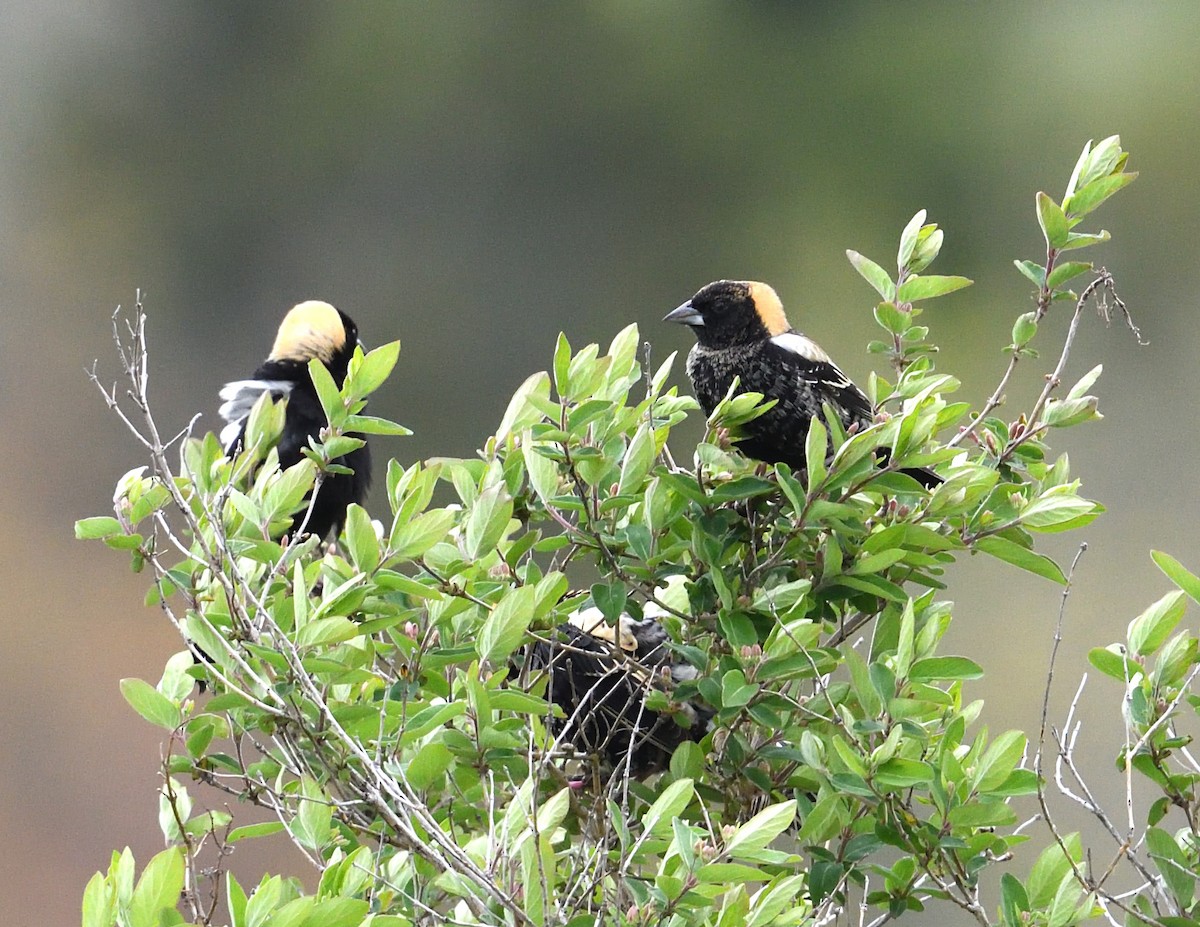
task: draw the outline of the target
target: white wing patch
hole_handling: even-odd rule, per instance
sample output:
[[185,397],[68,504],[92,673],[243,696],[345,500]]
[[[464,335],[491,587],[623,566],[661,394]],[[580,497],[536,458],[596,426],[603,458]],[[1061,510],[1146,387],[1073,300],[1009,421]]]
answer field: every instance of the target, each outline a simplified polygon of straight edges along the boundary
[[813,362],[832,363],[831,358],[820,346],[806,336],[794,331],[790,331],[771,337],[771,341],[778,346]]
[[839,380],[827,379],[821,381],[836,390],[855,386],[818,344],[803,334],[793,331],[777,335],[770,339],[772,343],[813,363],[827,364],[837,374]]
[[228,451],[237,439],[245,420],[259,397],[268,391],[277,400],[288,395],[295,384],[289,381],[255,380],[242,380],[228,383],[220,390],[219,397],[224,401],[218,410],[220,415],[227,423],[221,430],[219,438],[223,447]]

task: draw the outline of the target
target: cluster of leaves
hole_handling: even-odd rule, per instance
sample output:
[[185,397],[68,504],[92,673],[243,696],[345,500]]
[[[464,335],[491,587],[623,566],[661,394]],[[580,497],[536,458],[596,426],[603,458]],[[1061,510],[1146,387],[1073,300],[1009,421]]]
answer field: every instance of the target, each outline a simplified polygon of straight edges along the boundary
[[[1200,923],[1200,900],[1195,893],[1200,864],[1200,765],[1189,750],[1200,698],[1193,685],[1200,674],[1200,644],[1195,633],[1185,629],[1175,632],[1185,612],[1187,598],[1200,603],[1200,578],[1168,554],[1155,551],[1152,556],[1156,564],[1178,588],[1165,595],[1129,623],[1126,641],[1093,650],[1088,658],[1100,672],[1119,681],[1125,689],[1122,706],[1127,738],[1117,757],[1118,767],[1127,777],[1127,794],[1133,795],[1132,774],[1136,772],[1152,784],[1159,797],[1147,806],[1144,831],[1138,836],[1142,821],[1134,821],[1132,802],[1124,829],[1103,815],[1103,823],[1146,881],[1146,890],[1138,894],[1132,908],[1144,920],[1178,927]],[[1071,761],[1070,750],[1064,750],[1064,759],[1086,795],[1086,783]],[[1139,852],[1149,859],[1137,860]]]
[[[1009,799],[1038,791],[1022,732],[988,733],[962,686],[984,672],[974,659],[939,652],[952,610],[939,596],[946,566],[963,553],[984,553],[1063,584],[1063,569],[1033,548],[1035,535],[1080,528],[1101,513],[1043,441],[1048,430],[1097,418],[1093,370],[1061,399],[1052,399],[1071,340],[1035,406],[1011,422],[993,415],[1018,359],[1032,356],[1030,319],[1019,319],[1002,388],[972,416],[970,403],[950,400],[959,382],[936,369],[919,305],[971,281],[927,274],[943,236],[920,212],[902,233],[896,278],[854,251],[850,260],[883,299],[875,308],[895,377],[872,376],[867,390],[881,412],[872,426],[847,435],[833,416],[810,425],[807,473],[748,462],[722,440],[761,413],[761,395],[731,395],[714,413],[692,460],[681,467],[667,446],[671,432],[697,405],[668,385],[676,356],[643,370],[636,326],[621,330],[605,353],[559,339],[551,368],[524,382],[477,459],[387,464],[388,524],[352,505],[339,549],[278,540],[290,520],[303,520],[307,497],[362,432],[399,433],[402,428],[360,412],[397,360],[398,343],[356,358],[340,391],[318,364],[312,368],[330,424],[305,461],[282,472],[270,446],[281,425],[280,408],[265,402],[252,415],[246,452],[229,461],[212,435],[186,441],[177,475],[144,403],[145,345],[128,366],[153,466],[121,480],[114,517],[80,521],[77,533],[131,551],[135,567],[152,566],[155,601],[204,661],[177,654],[156,686],[128,679],[122,689],[139,714],[170,732],[159,820],[172,847],[150,863],[136,887],[127,853],[87,886],[84,927],[183,923],[175,892],[195,923],[214,922],[218,888],[205,892],[201,852],[223,856],[239,841],[285,831],[323,874],[315,894],[274,876],[249,892],[225,874],[231,925],[569,924],[784,925],[826,920],[858,896],[884,920],[946,900],[987,924],[978,875],[1023,842]],[[613,662],[646,683],[639,712],[681,717],[692,703],[712,711],[711,731],[675,750],[663,775],[641,783],[572,746],[570,708],[548,701],[546,679],[523,660],[528,645],[563,646],[558,629],[578,608],[594,605],[611,625],[641,617],[651,602],[684,674],[658,673],[614,649]],[[1101,240],[1069,229],[1130,178],[1115,138],[1084,150],[1062,209],[1038,195],[1049,250],[1039,273],[1034,326],[1058,296],[1075,299],[1077,321],[1088,293],[1070,294],[1059,252]],[[1046,849],[1025,882],[1007,873],[1001,913],[1007,923],[1070,923],[1093,911],[1069,838]],[[235,828],[223,809],[194,814],[187,778],[272,810],[277,820]],[[928,492],[902,470],[932,465],[945,481]],[[210,699],[195,696],[195,678],[213,686]]]

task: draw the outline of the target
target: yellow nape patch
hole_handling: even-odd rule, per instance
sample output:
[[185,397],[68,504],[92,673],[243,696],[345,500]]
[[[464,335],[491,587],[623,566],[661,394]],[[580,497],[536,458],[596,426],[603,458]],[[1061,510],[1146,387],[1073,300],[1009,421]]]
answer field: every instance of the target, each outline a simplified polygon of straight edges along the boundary
[[332,360],[335,353],[346,346],[346,332],[338,311],[328,303],[313,300],[300,303],[291,309],[281,324],[270,355],[270,360],[287,360],[303,362],[318,358],[327,363]]
[[791,327],[787,319],[779,296],[771,286],[760,282],[747,282],[749,295],[762,322],[771,336],[782,334],[789,331]]

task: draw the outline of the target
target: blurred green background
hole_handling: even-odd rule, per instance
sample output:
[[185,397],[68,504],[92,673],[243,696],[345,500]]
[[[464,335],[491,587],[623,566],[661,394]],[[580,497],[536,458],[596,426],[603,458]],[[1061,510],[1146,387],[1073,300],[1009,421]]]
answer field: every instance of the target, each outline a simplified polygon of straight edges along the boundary
[[[947,232],[937,271],[974,277],[975,287],[931,305],[927,315],[943,368],[963,378],[963,396],[979,404],[999,378],[1012,319],[1029,306],[1029,287],[1011,262],[1043,251],[1032,205],[1038,188],[1059,196],[1083,141],[1119,132],[1142,178],[1093,217],[1116,241],[1088,254],[1109,267],[1151,344],[1141,349],[1120,325],[1085,324],[1069,374],[1106,364],[1098,387],[1106,420],[1068,435],[1075,470],[1110,512],[1083,533],[1089,544],[1070,604],[1054,716],[1060,719],[1092,646],[1117,639],[1128,620],[1167,588],[1146,553],[1162,546],[1196,569],[1197,263],[1200,4],[1178,3],[811,3],[361,4],[11,0],[0,42],[0,265],[5,303],[0,340],[0,406],[6,437],[0,463],[4,577],[0,734],[0,922],[75,924],[84,881],[125,843],[144,861],[161,845],[154,798],[161,737],[123,705],[116,682],[127,675],[155,679],[178,643],[119,553],[71,540],[73,519],[107,511],[116,477],[142,461],[130,437],[104,407],[83,372],[97,357],[108,380],[117,376],[109,317],[142,287],[150,320],[153,401],[165,431],[200,411],[214,428],[218,386],[249,373],[266,352],[283,312],[301,298],[325,298],[355,317],[369,344],[402,338],[401,366],[372,408],[415,429],[415,437],[377,441],[380,456],[469,455],[495,427],[514,387],[548,362],[560,328],[579,346],[637,320],[659,359],[692,339],[659,318],[703,284],[718,277],[763,278],[778,288],[796,325],[820,340],[854,378],[867,378],[872,293],[843,258],[851,246],[890,266],[900,228],[922,206]],[[991,729],[1036,727],[1059,589],[1030,575],[973,559],[953,571],[957,608],[950,649],[983,660],[990,674],[969,693],[987,699]],[[1099,794],[1116,801],[1110,756],[1120,734],[1118,691],[1094,678],[1084,709]],[[312,879],[283,841],[238,848],[232,864],[250,880],[266,865]],[[1039,388],[1046,356],[1010,391],[1013,412]],[[1056,353],[1066,321],[1062,313],[1042,330],[1042,350]],[[1069,560],[1079,539],[1051,540],[1047,550]]]

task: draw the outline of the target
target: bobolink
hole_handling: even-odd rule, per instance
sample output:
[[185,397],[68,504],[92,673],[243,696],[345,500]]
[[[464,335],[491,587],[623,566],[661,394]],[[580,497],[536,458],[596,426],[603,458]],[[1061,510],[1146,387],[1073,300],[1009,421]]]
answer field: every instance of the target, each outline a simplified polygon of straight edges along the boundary
[[[562,709],[564,717],[550,720],[557,738],[597,761],[599,778],[607,780],[612,774],[643,778],[666,768],[676,747],[684,741],[698,741],[707,733],[713,712],[700,705],[684,701],[670,715],[646,709],[645,700],[651,689],[695,679],[696,670],[670,653],[666,631],[656,618],[664,614],[648,602],[639,621],[623,613],[617,627],[608,625],[598,607],[573,611],[552,642],[539,642],[528,648],[526,668],[532,673],[549,675],[547,699]],[[575,779],[582,784],[587,776]]]
[[[359,342],[357,326],[350,318],[326,302],[306,301],[291,308],[281,324],[270,354],[249,379],[230,382],[220,391],[220,414],[227,423],[221,431],[220,441],[230,456],[240,449],[249,413],[260,396],[269,392],[275,401],[286,399],[285,425],[276,447],[282,469],[301,461],[302,451],[327,423],[307,366],[313,358],[321,359],[339,386],[343,383],[355,347]],[[331,473],[320,484],[305,531],[322,539],[341,530],[349,503],[363,501],[370,481],[371,462],[369,448],[365,445],[334,461],[353,470],[352,474]],[[297,525],[304,516],[296,516]]]
[[[698,341],[688,354],[687,371],[702,409],[709,415],[726,395],[736,376],[740,381],[739,391],[760,393],[777,404],[744,427],[746,435],[736,443],[746,456],[768,463],[786,463],[796,471],[805,468],[805,442],[812,417],[823,415],[822,404],[829,404],[847,430],[853,426],[866,427],[872,423],[875,413],[866,395],[839,369],[822,347],[790,326],[776,290],[761,282],[720,280],[707,285],[663,319],[690,326]],[[942,480],[927,469],[903,470],[927,488],[935,486]]]

